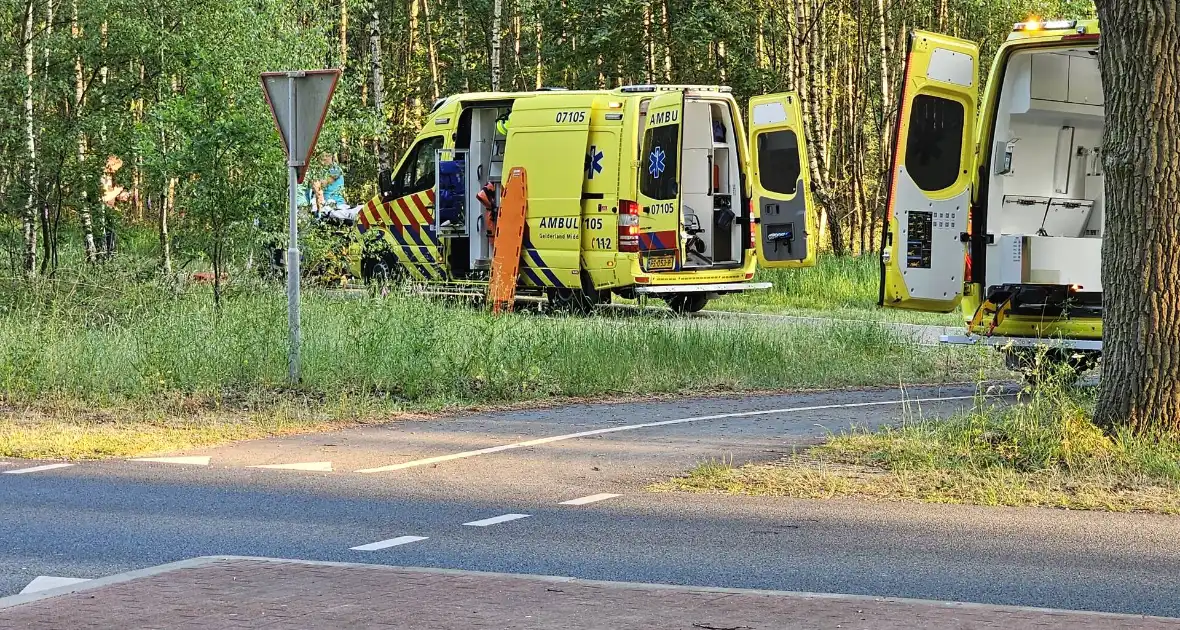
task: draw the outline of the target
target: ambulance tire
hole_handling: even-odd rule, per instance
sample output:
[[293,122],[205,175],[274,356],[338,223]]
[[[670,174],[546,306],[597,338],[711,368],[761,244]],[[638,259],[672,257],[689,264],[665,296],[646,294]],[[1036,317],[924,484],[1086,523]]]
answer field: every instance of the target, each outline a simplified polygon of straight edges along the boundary
[[593,294],[588,294],[579,289],[552,288],[547,291],[548,300],[554,311],[583,315],[589,314],[599,302]]
[[362,273],[364,282],[368,284],[378,285],[378,286],[391,284],[397,281],[401,267],[393,260],[386,257],[381,257],[383,258],[366,260],[362,267]]
[[551,308],[556,311],[582,315],[590,314],[597,307],[611,302],[611,292],[607,290],[598,290],[594,288],[593,282],[587,272],[583,270],[580,275],[581,289],[557,288],[551,288],[547,290],[547,295]]
[[678,314],[689,314],[698,312],[704,309],[710,299],[706,293],[689,293],[685,294],[674,294],[664,299],[671,309]]

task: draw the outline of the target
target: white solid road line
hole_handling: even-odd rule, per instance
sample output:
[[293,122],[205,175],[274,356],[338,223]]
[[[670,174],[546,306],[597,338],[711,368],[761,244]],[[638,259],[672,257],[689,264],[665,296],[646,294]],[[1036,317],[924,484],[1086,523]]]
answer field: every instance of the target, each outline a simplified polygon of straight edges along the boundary
[[39,466],[28,468],[12,470],[7,470],[3,471],[3,474],[22,474],[39,472],[74,466],[73,464],[63,463],[53,464]]
[[531,515],[523,514],[506,514],[500,516],[464,523],[465,526],[484,527],[501,523],[512,521],[529,517]]
[[577,506],[584,505],[621,496],[618,494],[600,493],[602,494],[597,494],[570,500],[559,503],[559,505],[568,505]]
[[836,404],[822,405],[710,415],[613,427],[536,439],[493,447],[410,461],[381,467],[357,470],[358,473],[375,473],[399,470],[510,450],[542,445],[554,442],[578,438],[639,429],[704,421],[786,413],[793,413],[846,408],[859,408],[903,404],[913,404],[974,399],[974,395],[951,397]]
[[142,458],[137,458],[130,460],[133,461],[174,464],[208,466],[211,460],[211,456],[187,456],[185,457],[164,457]]
[[414,536],[402,536],[397,538],[380,541],[350,548],[351,550],[362,551],[373,551],[406,544],[426,540],[428,537]]
[[332,466],[331,462],[307,462],[305,463],[279,464],[246,466],[249,468],[289,470],[328,472],[332,472]]
[[23,595],[38,592],[89,581],[88,579],[50,576],[38,576],[27,585],[19,594]]

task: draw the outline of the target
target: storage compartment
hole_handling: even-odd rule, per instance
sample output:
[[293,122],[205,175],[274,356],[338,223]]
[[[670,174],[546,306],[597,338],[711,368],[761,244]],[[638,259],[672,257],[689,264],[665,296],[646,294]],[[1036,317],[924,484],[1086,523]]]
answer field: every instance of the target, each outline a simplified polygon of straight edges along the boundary
[[1101,292],[1101,259],[1104,185],[1100,149],[1104,127],[1101,86],[1096,59],[1088,49],[1015,52],[1006,67],[995,120],[994,134],[988,145],[992,150],[988,187],[986,229],[989,239],[985,247],[984,286],[1055,285],[1067,292]]
[[685,99],[681,159],[681,218],[685,257],[684,268],[693,268],[739,264],[741,259],[741,233],[733,203],[739,196],[736,184],[740,179],[739,163],[735,141],[733,119],[727,103],[690,97]]

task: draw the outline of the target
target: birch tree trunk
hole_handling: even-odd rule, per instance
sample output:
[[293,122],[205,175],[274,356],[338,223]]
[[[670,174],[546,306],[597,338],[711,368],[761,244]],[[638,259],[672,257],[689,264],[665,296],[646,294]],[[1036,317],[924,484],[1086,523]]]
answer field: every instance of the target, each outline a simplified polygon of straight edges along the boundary
[[388,171],[391,167],[387,139],[387,120],[384,108],[384,82],[382,64],[380,13],[378,7],[374,6],[370,19],[369,28],[369,41],[371,84],[371,90],[373,97],[373,105],[378,121],[378,128],[376,142],[378,157],[378,169]]
[[661,24],[663,40],[664,81],[670,83],[672,80],[672,65],[671,38],[668,15],[667,0],[661,0]]
[[25,77],[24,108],[27,159],[26,170],[26,179],[28,190],[22,222],[22,230],[25,243],[23,266],[27,274],[31,276],[35,273],[37,264],[36,199],[35,193],[38,181],[37,172],[35,127],[33,116],[34,64],[34,54],[33,30],[35,7],[35,0],[26,0],[23,33],[24,73]]
[[493,5],[493,14],[490,68],[491,72],[491,90],[494,92],[500,91],[501,83],[501,30],[500,25],[502,14],[502,4],[503,0],[494,0]]
[[539,90],[544,86],[544,70],[543,59],[542,36],[543,24],[539,5],[533,7],[535,20],[535,88]]
[[422,0],[423,16],[427,40],[428,61],[430,66],[431,78],[431,86],[432,102],[437,102],[440,97],[440,86],[438,58],[434,41],[431,20],[431,15],[429,7],[429,0]]
[[[83,233],[85,260],[90,263],[95,262],[97,251],[94,237],[92,213],[90,207],[89,182],[85,181],[82,188],[78,210]],[[75,120],[81,121],[85,98],[84,70],[81,55],[75,55],[75,89],[74,110]],[[86,181],[87,144],[85,134],[80,132],[78,140],[78,155],[79,169]],[[72,7],[71,27],[72,36],[76,41],[81,39],[82,33],[79,21],[78,0],[74,0]]]
[[340,0],[339,44],[339,67],[343,69],[347,67],[348,55],[348,9],[347,0]]
[[645,73],[645,82],[649,84],[653,83],[656,72],[655,67],[655,44],[652,31],[652,9],[650,0],[645,0],[643,4],[643,18],[644,42],[646,54]]
[[1102,257],[1104,365],[1095,415],[1098,422],[1108,427],[1124,424],[1141,433],[1180,435],[1180,273],[1180,172],[1175,163],[1180,151],[1180,14],[1180,0],[1098,0],[1097,5],[1103,35],[1099,56],[1105,95],[1106,124],[1103,150],[1106,182],[1106,210]]
[[457,38],[459,50],[463,91],[470,92],[470,85],[468,75],[469,68],[468,64],[467,37],[465,8],[462,0],[457,0],[457,17],[459,29],[459,34]]

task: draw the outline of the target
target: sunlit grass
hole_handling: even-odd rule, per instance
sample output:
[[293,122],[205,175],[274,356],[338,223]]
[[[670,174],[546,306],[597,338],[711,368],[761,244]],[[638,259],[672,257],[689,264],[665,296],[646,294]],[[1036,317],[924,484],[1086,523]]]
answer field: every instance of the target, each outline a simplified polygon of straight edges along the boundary
[[1180,513],[1180,440],[1139,436],[1127,431],[1104,432],[1091,421],[1093,391],[1068,386],[1058,379],[1043,385],[1012,406],[980,402],[974,410],[947,419],[912,418],[899,426],[872,431],[850,431],[831,436],[824,444],[795,454],[777,463],[732,468],[706,462],[685,476],[657,486],[661,490],[709,491],[804,498],[861,497],[988,505],[1055,507],[1073,509]]

